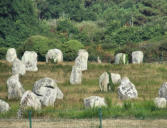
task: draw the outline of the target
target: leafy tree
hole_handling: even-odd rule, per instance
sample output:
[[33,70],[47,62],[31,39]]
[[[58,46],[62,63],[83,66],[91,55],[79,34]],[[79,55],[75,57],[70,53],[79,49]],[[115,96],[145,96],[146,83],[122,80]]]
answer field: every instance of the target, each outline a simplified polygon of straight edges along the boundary
[[14,0],[1,0],[0,3],[0,43],[3,43],[4,46],[9,47],[15,47],[17,46],[29,36],[35,33],[38,29],[38,23],[37,14],[32,1],[30,0],[20,0],[22,1]]
[[19,54],[23,54],[25,50],[26,51],[35,51],[38,55],[39,60],[45,60],[45,56],[48,50],[50,49],[57,48],[61,48],[61,46],[60,42],[55,39],[49,39],[46,37],[38,35],[34,35],[36,36],[32,36],[28,38],[20,48],[19,50]]
[[79,49],[83,49],[84,47],[82,43],[76,40],[72,40],[65,42],[62,47],[64,58],[65,60],[70,61],[74,60],[77,56],[78,51]]

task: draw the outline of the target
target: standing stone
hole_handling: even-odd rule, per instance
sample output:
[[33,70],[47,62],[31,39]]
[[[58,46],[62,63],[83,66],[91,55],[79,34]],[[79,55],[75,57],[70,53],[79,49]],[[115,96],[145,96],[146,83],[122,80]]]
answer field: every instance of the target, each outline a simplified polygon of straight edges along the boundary
[[120,84],[121,82],[121,78],[120,74],[115,73],[111,73],[111,77],[113,85],[114,84]]
[[17,58],[17,56],[15,48],[9,48],[6,55],[6,60],[11,63]]
[[164,82],[161,86],[159,90],[159,97],[164,98],[167,100],[167,82]]
[[80,70],[81,69],[75,66],[74,67],[73,65],[71,74],[70,79],[70,84],[74,85],[75,84],[81,84],[82,80],[82,71]]
[[116,53],[115,60],[115,64],[126,64],[127,63],[126,60],[126,54],[122,53],[118,53],[117,55]]
[[0,113],[1,113],[9,111],[10,107],[8,103],[0,99]]
[[41,87],[44,87],[53,88],[57,87],[56,81],[48,77],[44,77],[46,78],[43,78],[35,82],[33,89],[33,92],[37,94],[41,92],[39,91]]
[[84,49],[80,49],[78,53],[78,56],[75,60],[75,66],[79,68],[80,68],[81,71],[83,71],[87,70],[88,54],[88,52]]
[[60,63],[63,62],[63,54],[61,50],[57,49],[51,49],[47,52],[46,57],[46,61],[48,64],[49,59],[54,59],[52,60],[56,63]]
[[22,61],[20,61],[17,57],[13,62],[12,70],[12,74],[15,75],[17,74],[24,75],[26,72],[25,66]]
[[47,78],[43,78],[35,82],[33,89],[33,92],[38,95],[38,97],[40,100],[42,104],[42,105],[47,106],[54,106],[54,104],[57,98],[58,99],[63,99],[64,96],[62,92],[58,87],[55,81],[55,80],[45,77]]
[[84,104],[85,108],[91,108],[98,107],[107,106],[105,102],[104,98],[97,96],[91,96],[89,97],[84,99]]
[[97,59],[97,61],[100,65],[102,63],[100,57],[98,56]]
[[[101,91],[105,91],[106,92],[110,90],[112,88],[108,87],[109,81],[109,74],[106,72],[104,72],[99,78],[99,86]],[[114,85],[119,84],[121,80],[121,76],[120,75],[115,73],[111,73],[111,78],[112,82]]]
[[130,82],[130,80],[126,77],[124,77],[121,81],[121,83],[119,87],[118,88],[118,92],[119,98],[125,100],[123,99],[128,99],[137,98],[138,97],[138,93],[136,89],[134,84]]
[[19,75],[18,74],[11,76],[7,81],[8,95],[8,99],[20,99],[22,96],[24,92],[24,90],[19,80]]
[[103,91],[107,92],[108,90],[109,76],[110,75],[106,72],[104,72],[99,78],[99,86],[101,91]]
[[155,106],[159,108],[166,108],[166,104],[167,106],[166,102],[167,102],[165,98],[161,98],[157,97],[154,99]]
[[144,56],[142,51],[135,51],[133,52],[132,53],[132,63],[135,64],[139,64],[143,63],[143,58]]
[[26,67],[26,71],[38,71],[37,64],[37,53],[33,51],[25,51],[23,56],[22,57],[22,61],[25,65]]
[[41,104],[39,99],[38,98],[32,91],[29,90],[25,92],[22,97],[20,103],[20,110],[24,110],[28,108],[33,108],[35,110],[41,109]]
[[59,99],[63,99],[64,95],[60,89],[58,88],[60,87],[55,87],[55,88],[57,92],[57,97],[55,98]]
[[40,93],[37,94],[39,99],[40,99],[41,104],[44,106],[54,106],[55,100],[56,102],[57,94],[57,89],[50,88],[46,87],[41,87],[38,92]]

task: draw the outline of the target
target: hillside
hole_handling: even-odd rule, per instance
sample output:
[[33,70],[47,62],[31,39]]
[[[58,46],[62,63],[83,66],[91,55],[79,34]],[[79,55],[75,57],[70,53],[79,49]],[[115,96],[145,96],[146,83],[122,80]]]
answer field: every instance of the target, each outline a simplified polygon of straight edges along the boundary
[[[167,30],[167,0],[98,0],[67,0],[23,0],[19,3],[18,0],[7,0],[3,1],[0,1],[0,59],[4,59],[6,52],[7,48],[12,47],[16,47],[20,57],[25,49],[25,43],[32,39],[32,42],[38,41],[41,47],[45,47],[44,51],[56,47],[62,49],[66,46],[63,44],[71,40],[76,40],[82,43],[87,50],[90,51],[90,60],[96,60],[97,56],[100,56],[104,61],[111,62],[112,55],[108,55],[111,53],[115,54],[115,50],[116,51],[130,43],[135,45],[141,42],[158,38],[161,40],[161,36],[162,37],[166,38]],[[43,46],[43,42],[48,43],[49,46]],[[34,50],[34,48],[30,49],[27,50]]]

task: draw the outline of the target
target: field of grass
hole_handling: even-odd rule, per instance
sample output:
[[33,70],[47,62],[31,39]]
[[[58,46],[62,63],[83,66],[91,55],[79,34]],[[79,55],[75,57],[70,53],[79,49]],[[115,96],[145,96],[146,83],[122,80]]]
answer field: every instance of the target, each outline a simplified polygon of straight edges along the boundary
[[[64,100],[56,100],[55,107],[46,107],[39,111],[32,112],[33,118],[58,118],[87,118],[98,117],[98,109],[85,109],[83,103],[83,99],[89,96],[95,95],[105,97],[108,107],[102,108],[103,116],[105,119],[110,117],[115,118],[137,118],[141,119],[150,118],[158,118],[167,119],[167,109],[160,109],[156,108],[153,102],[153,99],[158,96],[158,91],[160,87],[167,79],[167,64],[151,64],[131,65],[133,64],[125,65],[102,64],[90,63],[88,65],[88,70],[83,72],[83,80],[81,85],[70,85],[69,82],[70,75],[72,68],[73,63],[66,62],[58,65],[54,64],[46,64],[41,62],[38,64],[39,72],[27,72],[26,75],[20,77],[20,80],[25,90],[32,90],[34,82],[44,77],[49,77],[57,80],[58,85],[64,94]],[[138,91],[139,97],[135,100],[126,101],[122,101],[118,98],[117,91],[113,92],[100,92],[98,81],[99,76],[106,71],[115,73],[119,73],[122,77],[127,76],[135,85]],[[6,83],[7,79],[11,76],[11,65],[1,60],[0,65],[0,99],[7,101],[10,105],[12,109],[8,112],[0,115],[0,118],[16,118],[19,105],[19,101],[11,100],[7,100],[7,92]],[[27,117],[29,113],[25,112],[25,117]]]

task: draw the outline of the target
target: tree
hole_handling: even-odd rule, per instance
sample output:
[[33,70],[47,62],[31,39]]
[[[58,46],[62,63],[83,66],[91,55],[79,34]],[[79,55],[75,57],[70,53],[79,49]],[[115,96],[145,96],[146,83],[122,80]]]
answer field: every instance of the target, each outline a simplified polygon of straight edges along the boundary
[[38,30],[38,22],[37,13],[34,7],[32,0],[1,0],[0,3],[0,44],[7,47],[16,47],[23,41],[28,37],[34,33]]

